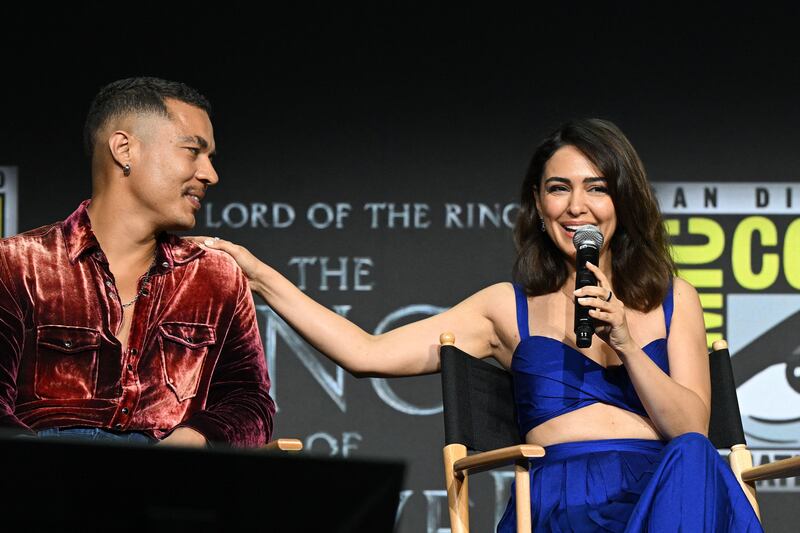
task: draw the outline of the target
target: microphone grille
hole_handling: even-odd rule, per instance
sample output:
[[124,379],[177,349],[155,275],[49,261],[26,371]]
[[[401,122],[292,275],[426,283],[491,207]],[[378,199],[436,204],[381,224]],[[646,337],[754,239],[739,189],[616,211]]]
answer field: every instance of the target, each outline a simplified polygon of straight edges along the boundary
[[576,249],[579,249],[584,246],[593,246],[598,249],[602,247],[603,241],[603,235],[595,225],[587,224],[577,228],[573,237],[573,243]]

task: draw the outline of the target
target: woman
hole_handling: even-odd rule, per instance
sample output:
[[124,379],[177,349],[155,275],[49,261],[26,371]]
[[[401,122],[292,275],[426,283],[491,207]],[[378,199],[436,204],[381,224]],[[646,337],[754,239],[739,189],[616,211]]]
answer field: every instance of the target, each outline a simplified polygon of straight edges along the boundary
[[[460,348],[477,357],[493,357],[513,373],[521,433],[527,442],[547,447],[546,457],[534,461],[531,468],[533,530],[612,530],[761,531],[759,522],[728,467],[706,438],[710,408],[710,382],[702,309],[695,289],[676,276],[662,219],[638,155],[620,130],[610,122],[591,118],[565,124],[539,144],[522,187],[520,215],[514,232],[518,253],[515,266],[516,283],[501,283],[485,288],[441,314],[374,336],[310,299],[285,278],[241,247],[222,240],[205,240],[207,246],[230,253],[249,277],[252,289],[315,347],[354,375],[401,376],[432,373],[439,370],[437,338],[442,331],[453,332]],[[574,291],[576,253],[572,238],[576,228],[587,223],[596,226],[604,237],[597,265],[587,264],[599,283]],[[596,322],[596,338],[589,348],[577,350],[573,327],[576,297]],[[514,531],[515,522],[513,495],[497,531]]]

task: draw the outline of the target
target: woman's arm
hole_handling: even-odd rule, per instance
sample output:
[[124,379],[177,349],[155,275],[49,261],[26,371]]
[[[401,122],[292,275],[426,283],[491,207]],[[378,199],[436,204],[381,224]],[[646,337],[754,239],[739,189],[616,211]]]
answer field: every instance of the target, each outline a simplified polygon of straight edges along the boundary
[[278,314],[310,344],[352,374],[359,376],[401,376],[433,373],[439,370],[439,335],[443,332],[451,332],[456,336],[458,346],[467,352],[480,357],[494,355],[500,346],[490,312],[496,306],[496,301],[510,291],[501,284],[491,286],[476,293],[445,312],[398,328],[379,335],[372,335],[350,321],[313,300],[277,271],[259,260],[243,247],[224,240],[194,239],[208,247],[226,251],[236,260],[249,280],[251,289],[260,295],[274,311]]
[[707,435],[710,415],[710,373],[702,309],[696,290],[686,281],[676,277],[673,289],[674,307],[668,343],[669,375],[663,372],[632,339],[627,328],[624,304],[614,297],[607,303],[603,298],[608,292],[608,282],[598,269],[592,268],[601,283],[601,287],[585,287],[576,294],[591,296],[585,303],[593,308],[590,314],[608,325],[599,334],[617,353],[624,364],[639,397],[649,417],[664,438],[669,439],[688,432],[696,432]]

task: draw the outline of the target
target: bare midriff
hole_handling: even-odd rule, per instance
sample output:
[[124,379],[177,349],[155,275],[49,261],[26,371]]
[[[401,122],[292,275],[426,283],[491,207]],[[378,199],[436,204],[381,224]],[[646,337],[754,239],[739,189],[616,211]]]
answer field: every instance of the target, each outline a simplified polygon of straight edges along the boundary
[[544,446],[566,442],[611,439],[630,438],[652,440],[661,440],[660,436],[649,419],[635,413],[602,403],[595,403],[549,420],[530,430],[526,436],[526,443]]

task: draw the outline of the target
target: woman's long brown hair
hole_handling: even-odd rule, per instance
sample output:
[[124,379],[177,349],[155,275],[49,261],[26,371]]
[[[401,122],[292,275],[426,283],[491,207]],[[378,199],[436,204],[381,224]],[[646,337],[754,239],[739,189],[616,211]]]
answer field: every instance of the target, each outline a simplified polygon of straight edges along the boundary
[[551,293],[561,288],[567,280],[569,271],[564,255],[541,227],[541,220],[536,208],[536,201],[546,163],[557,150],[565,146],[574,146],[589,159],[607,181],[617,218],[617,228],[611,240],[612,270],[617,296],[629,307],[643,312],[654,309],[662,303],[676,271],[669,249],[668,236],[655,196],[647,180],[644,168],[635,150],[623,133],[611,122],[600,119],[584,119],[567,122],[540,143],[531,160],[521,191],[521,207],[514,231],[517,254],[513,271],[515,281],[522,284],[528,294],[533,296]]

